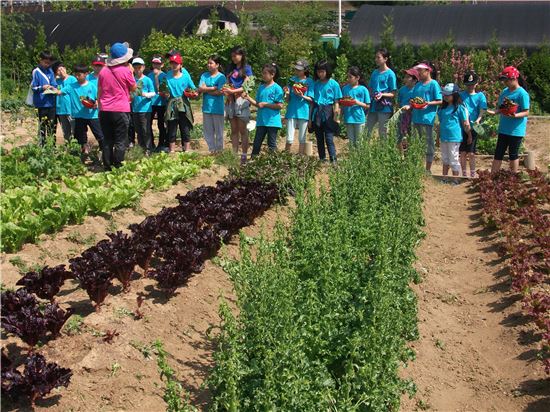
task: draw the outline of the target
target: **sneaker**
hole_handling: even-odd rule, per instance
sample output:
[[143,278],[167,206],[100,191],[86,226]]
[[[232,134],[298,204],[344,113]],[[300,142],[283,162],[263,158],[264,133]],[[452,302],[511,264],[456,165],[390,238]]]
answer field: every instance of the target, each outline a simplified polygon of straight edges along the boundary
[[241,156],[240,163],[241,165],[245,165],[247,161],[247,156],[246,154],[242,154]]
[[473,178],[477,177],[476,176],[476,172],[475,171],[471,171],[470,173],[470,177]]
[[128,146],[128,148],[133,148],[134,147],[134,143],[130,142]]

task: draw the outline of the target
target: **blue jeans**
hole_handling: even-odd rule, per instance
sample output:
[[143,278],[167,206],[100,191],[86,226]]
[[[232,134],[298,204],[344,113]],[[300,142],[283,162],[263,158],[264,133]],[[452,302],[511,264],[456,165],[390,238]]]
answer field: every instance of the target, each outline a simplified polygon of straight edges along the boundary
[[358,142],[362,141],[361,140],[364,128],[364,123],[358,123],[354,124],[348,123],[350,124],[346,124],[347,136],[349,140],[350,146],[356,146]]
[[334,132],[327,126],[326,122],[322,121],[320,126],[315,125],[315,133],[317,141],[317,145],[319,157],[321,161],[326,161],[325,143],[328,150],[330,162],[335,162],[337,159],[336,149],[334,143]]
[[263,142],[267,133],[268,139],[268,146],[269,150],[274,151],[277,149],[277,134],[280,129],[276,127],[260,126],[256,126],[256,132],[253,144],[252,156],[256,156],[260,153]]

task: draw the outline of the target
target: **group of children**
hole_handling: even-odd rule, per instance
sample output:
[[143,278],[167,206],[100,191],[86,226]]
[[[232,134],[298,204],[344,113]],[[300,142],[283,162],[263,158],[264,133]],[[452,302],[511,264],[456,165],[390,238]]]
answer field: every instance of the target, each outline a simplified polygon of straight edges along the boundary
[[[207,61],[207,70],[200,77],[197,87],[186,69],[182,66],[183,58],[177,51],[151,58],[151,71],[145,75],[146,62],[138,56],[128,62],[138,88],[131,92],[131,117],[128,142],[133,143],[135,133],[139,144],[147,153],[155,149],[153,138],[153,119],[157,119],[159,138],[156,148],[173,152],[178,128],[181,134],[183,150],[189,150],[190,132],[195,121],[189,100],[202,97],[203,127],[205,140],[211,153],[223,151],[224,117],[229,120],[232,146],[236,154],[241,148],[241,160],[246,163],[249,143],[247,127],[251,117],[251,106],[257,107],[255,134],[251,156],[259,155],[265,136],[270,150],[276,150],[278,134],[283,125],[280,111],[286,106],[285,118],[287,127],[286,149],[290,150],[297,129],[300,153],[305,153],[307,130],[316,134],[319,158],[336,162],[337,158],[334,136],[339,133],[342,118],[351,146],[357,145],[366,125],[368,137],[377,125],[380,138],[386,138],[388,121],[398,108],[400,115],[398,147],[404,148],[403,140],[414,130],[426,141],[426,170],[430,172],[435,153],[434,124],[438,116],[437,142],[440,147],[444,174],[467,175],[468,157],[471,177],[475,175],[476,127],[485,115],[498,113],[487,109],[486,95],[475,90],[480,80],[474,71],[467,72],[462,80],[466,90],[460,91],[456,84],[450,83],[442,87],[431,77],[435,70],[431,62],[423,61],[404,71],[403,86],[397,89],[397,76],[391,68],[389,53],[384,49],[377,50],[375,57],[376,68],[371,74],[368,84],[364,84],[359,67],[349,67],[346,83],[342,85],[332,78],[332,66],[326,61],[318,61],[311,72],[308,61],[298,60],[294,66],[294,75],[284,88],[277,83],[279,69],[274,63],[264,64],[261,74],[262,82],[254,98],[245,91],[245,83],[253,74],[244,49],[238,46],[231,50],[231,63],[223,73],[220,55],[210,55]],[[44,91],[57,88],[55,110],[66,140],[74,135],[87,153],[87,131],[89,127],[102,148],[103,134],[98,117],[98,75],[105,65],[106,55],[97,55],[91,63],[94,72],[89,73],[86,65],[74,66],[74,78],[60,62],[52,65],[57,80],[48,71],[49,54],[41,56],[40,66],[33,72],[33,88],[36,100],[45,100]],[[507,149],[513,170],[518,170],[518,149],[524,136],[529,110],[529,95],[519,84],[519,70],[507,66],[498,77],[507,85],[499,97],[499,107],[506,98],[519,106],[514,113],[500,113],[499,134],[493,169],[497,171]],[[39,106],[39,118],[51,118],[51,108],[43,110]],[[163,72],[164,58],[169,59],[170,71]]]

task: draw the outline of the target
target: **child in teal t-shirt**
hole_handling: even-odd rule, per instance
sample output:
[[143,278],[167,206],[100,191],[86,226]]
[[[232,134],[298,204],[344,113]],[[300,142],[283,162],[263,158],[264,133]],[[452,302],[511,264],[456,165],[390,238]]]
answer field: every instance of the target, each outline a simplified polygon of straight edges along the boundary
[[[463,83],[466,87],[466,90],[460,92],[460,97],[462,102],[467,109],[471,125],[480,124],[484,113],[487,109],[487,101],[483,92],[477,92],[476,88],[479,82],[479,76],[473,71],[469,71],[464,75]],[[468,159],[470,168],[470,176],[475,177],[476,169],[475,156],[478,136],[475,130],[471,128],[472,142],[470,145],[464,138],[460,148],[460,160],[463,177],[468,175],[466,170]]]
[[143,59],[139,58],[134,58],[132,62],[135,80],[138,87],[135,93],[132,93],[132,119],[134,130],[137,135],[138,145],[144,150],[146,155],[149,155],[153,150],[151,127],[150,127],[152,111],[152,99],[157,96],[152,80],[143,73],[145,66]]
[[412,113],[410,107],[410,100],[413,96],[414,89],[418,80],[418,71],[412,68],[404,70],[403,86],[398,90],[398,96],[397,101],[401,111],[397,133],[397,142],[398,148],[402,151],[405,149],[406,145],[405,139],[410,135],[412,117]]
[[352,98],[355,101],[353,106],[342,106],[344,123],[346,126],[347,136],[351,147],[356,146],[358,141],[361,139],[366,119],[364,110],[368,110],[371,102],[368,89],[364,85],[360,85],[361,73],[358,67],[353,66],[348,69],[347,78],[348,82],[342,89],[343,96]]
[[164,117],[166,109],[166,99],[159,89],[163,88],[166,84],[166,73],[162,70],[163,64],[163,60],[162,56],[154,55],[151,61],[152,69],[147,76],[153,81],[154,90],[157,95],[152,98],[152,108],[150,124],[150,132],[152,139],[152,146],[155,148],[153,128],[153,120],[157,118],[157,126],[159,133],[159,138],[156,150],[161,151],[168,147],[168,142],[166,136],[166,127]]
[[207,143],[210,153],[217,153],[223,151],[224,123],[224,94],[222,89],[226,82],[226,76],[219,71],[221,62],[221,57],[215,54],[208,57],[207,66],[208,71],[203,73],[200,78],[198,91],[202,93],[203,99],[202,105],[204,137]]
[[287,138],[285,150],[289,151],[293,143],[295,130],[298,129],[299,149],[299,154],[305,154],[305,147],[308,123],[310,115],[311,106],[313,102],[314,92],[314,81],[308,76],[310,75],[308,62],[304,60],[298,60],[294,66],[295,74],[290,80],[289,84],[284,89],[288,105],[286,111],[285,118],[287,122]]
[[178,128],[179,128],[182,141],[183,151],[189,151],[190,147],[190,139],[194,118],[188,100],[184,95],[186,89],[196,90],[196,88],[188,71],[182,67],[182,58],[180,54],[172,54],[170,58],[171,71],[167,73],[166,80],[168,91],[168,99],[166,113],[166,121],[168,128],[167,136],[169,143],[169,152],[175,152],[176,137]]
[[375,56],[375,63],[377,68],[372,72],[368,86],[372,103],[371,102],[367,123],[368,135],[371,135],[373,128],[378,124],[379,137],[385,138],[387,134],[387,123],[393,112],[393,102],[397,88],[397,79],[393,70],[389,67],[390,63],[390,55],[387,49],[381,48],[376,51]]
[[421,97],[428,105],[421,109],[412,108],[412,124],[421,137],[426,140],[426,171],[430,174],[435,151],[435,146],[433,136],[433,127],[438,107],[442,102],[441,88],[437,82],[431,78],[431,74],[434,69],[432,63],[425,61],[413,67],[418,73],[419,80],[416,84],[412,93],[413,97]]
[[463,129],[466,134],[467,143],[471,144],[472,139],[468,114],[466,107],[460,103],[459,89],[455,84],[449,83],[442,89],[443,102],[437,113],[440,122],[437,139],[440,144],[441,154],[443,166],[443,176],[447,176],[450,168],[452,171],[453,176],[459,176],[461,169],[459,158],[459,148],[463,138]]
[[87,155],[90,149],[88,144],[87,133],[88,126],[90,128],[100,147],[103,148],[103,135],[98,116],[97,93],[97,83],[90,82],[86,79],[89,72],[87,65],[76,65],[74,71],[77,82],[63,89],[62,92],[68,94],[71,102],[71,114],[75,121],[75,136],[82,149],[82,153]]
[[56,77],[58,88],[58,95],[56,98],[56,116],[61,126],[65,142],[69,142],[74,134],[75,121],[71,115],[71,100],[69,94],[62,92],[68,89],[71,85],[77,82],[76,78],[73,76],[68,74],[63,63],[57,62],[52,68]]
[[[498,113],[500,117],[498,129],[498,137],[492,167],[492,172],[495,173],[500,170],[504,154],[508,151],[510,162],[510,170],[517,174],[519,167],[519,149],[526,132],[527,121],[529,114],[530,98],[528,93],[520,84],[520,71],[512,65],[504,68],[499,77],[506,87],[501,93],[498,100],[498,107],[497,111],[491,110],[487,110],[488,114],[494,115]],[[513,111],[509,107],[514,107]]]
[[250,103],[258,108],[256,123],[256,134],[253,144],[252,157],[257,156],[260,152],[263,141],[266,135],[268,136],[268,148],[274,152],[277,148],[277,134],[282,125],[280,112],[283,107],[284,94],[283,89],[274,81],[278,76],[278,67],[273,63],[263,65],[262,72],[263,83],[259,88],[256,95],[256,99],[252,99],[249,95],[243,92],[243,98],[247,99]]
[[338,133],[340,127],[339,123],[340,109],[339,100],[343,97],[340,86],[332,77],[332,67],[325,59],[316,63],[314,71],[314,77],[315,81],[314,90],[314,107],[311,116],[311,120],[316,136],[319,158],[322,162],[326,161],[326,149],[328,151],[330,162],[336,163],[337,159],[337,155],[336,148],[334,144],[334,135]]

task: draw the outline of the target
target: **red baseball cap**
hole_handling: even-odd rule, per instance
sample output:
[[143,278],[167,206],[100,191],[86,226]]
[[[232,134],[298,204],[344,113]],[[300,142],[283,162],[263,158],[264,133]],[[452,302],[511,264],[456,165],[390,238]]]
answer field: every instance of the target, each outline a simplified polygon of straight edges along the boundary
[[503,69],[499,76],[499,79],[518,79],[520,75],[520,73],[518,69],[513,66],[508,66]]
[[403,72],[413,77],[417,80],[419,80],[419,75],[417,70],[413,68],[411,68],[409,69],[403,70]]
[[171,55],[169,59],[170,62],[174,62],[178,64],[182,64],[182,59],[181,55],[177,54],[173,55]]
[[94,57],[91,64],[94,65],[99,65],[104,66],[106,63],[106,58],[109,57],[105,54],[98,54],[94,56]]

